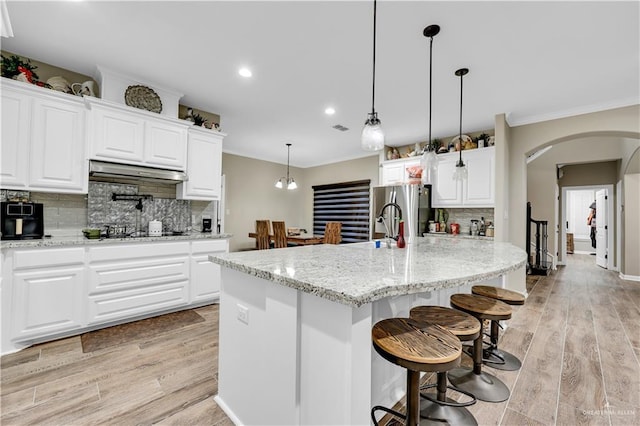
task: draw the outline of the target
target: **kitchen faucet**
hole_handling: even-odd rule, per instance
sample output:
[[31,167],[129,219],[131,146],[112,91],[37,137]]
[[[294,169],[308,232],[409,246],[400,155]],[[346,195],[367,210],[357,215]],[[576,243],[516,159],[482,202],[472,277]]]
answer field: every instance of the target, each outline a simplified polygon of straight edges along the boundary
[[402,211],[400,207],[397,203],[386,203],[381,209],[378,216],[377,220],[379,223],[383,223],[386,231],[386,236],[385,234],[387,248],[391,248],[390,239],[398,240],[399,235],[393,236],[391,235],[392,233],[387,224],[385,220],[383,215],[384,211],[387,207],[393,207],[397,208],[399,220],[402,220]]

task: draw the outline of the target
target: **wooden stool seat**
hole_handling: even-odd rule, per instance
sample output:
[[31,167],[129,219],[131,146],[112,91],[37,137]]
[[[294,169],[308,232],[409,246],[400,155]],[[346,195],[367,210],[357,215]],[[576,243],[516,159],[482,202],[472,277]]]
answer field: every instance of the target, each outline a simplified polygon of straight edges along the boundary
[[520,293],[514,291],[496,287],[480,285],[472,286],[472,294],[483,296],[499,300],[509,305],[523,305],[525,302],[525,297]]
[[418,306],[411,309],[410,313],[410,317],[418,321],[427,322],[439,325],[455,335],[459,340],[463,341],[474,340],[479,334],[481,330],[481,324],[476,318],[471,315],[461,311],[445,307],[437,306]]
[[382,406],[376,406],[372,408],[371,415],[374,425],[379,425],[374,414],[378,411],[383,411],[405,420],[406,425],[417,425],[420,421],[420,393],[419,386],[420,372],[440,372],[449,370],[459,365],[462,347],[459,339],[447,330],[437,325],[408,318],[389,318],[376,323],[372,329],[372,342],[375,349],[382,357],[392,363],[407,368],[406,409],[406,415]]
[[410,318],[389,318],[381,321],[374,325],[372,332],[372,338],[374,347],[379,354],[388,361],[414,371],[445,371],[459,364],[461,352],[461,344],[458,338],[441,326],[414,320]]
[[511,318],[512,310],[510,306],[505,303],[498,300],[483,296],[467,294],[455,294],[451,296],[450,301],[451,306],[464,312],[468,313],[481,320],[487,319],[490,320],[506,320]]

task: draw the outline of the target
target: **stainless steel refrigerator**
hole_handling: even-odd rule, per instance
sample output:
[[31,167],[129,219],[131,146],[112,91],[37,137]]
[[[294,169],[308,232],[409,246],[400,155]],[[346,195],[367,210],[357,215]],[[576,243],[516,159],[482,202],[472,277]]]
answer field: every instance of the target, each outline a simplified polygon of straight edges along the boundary
[[431,202],[431,185],[412,184],[414,185],[384,186],[374,187],[372,191],[372,213],[371,218],[372,239],[383,239],[387,231],[383,223],[377,220],[382,215],[393,237],[398,234],[399,217],[396,209],[390,206],[381,211],[387,203],[395,203],[400,207],[404,221],[405,239],[408,243],[412,243],[417,236],[421,236],[427,229],[429,220],[432,215]]

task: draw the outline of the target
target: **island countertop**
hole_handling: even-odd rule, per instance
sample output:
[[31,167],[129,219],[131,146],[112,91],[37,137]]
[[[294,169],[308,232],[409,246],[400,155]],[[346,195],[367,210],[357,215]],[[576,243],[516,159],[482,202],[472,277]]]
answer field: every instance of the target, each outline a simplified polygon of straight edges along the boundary
[[386,249],[383,241],[380,249],[372,242],[338,245],[321,245],[257,251],[228,253],[210,256],[210,260],[222,266],[353,307],[358,307],[386,297],[426,292],[492,279],[523,267],[526,261],[526,252],[509,243],[482,240],[421,237],[401,250],[397,248]]

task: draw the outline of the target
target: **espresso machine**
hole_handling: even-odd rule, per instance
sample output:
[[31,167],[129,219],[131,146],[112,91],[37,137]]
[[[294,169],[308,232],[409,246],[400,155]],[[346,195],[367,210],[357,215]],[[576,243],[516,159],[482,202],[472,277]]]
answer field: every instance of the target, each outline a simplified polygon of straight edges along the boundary
[[15,240],[42,239],[44,235],[43,204],[39,203],[21,202],[1,202],[1,208],[0,221],[2,228],[1,240]]

